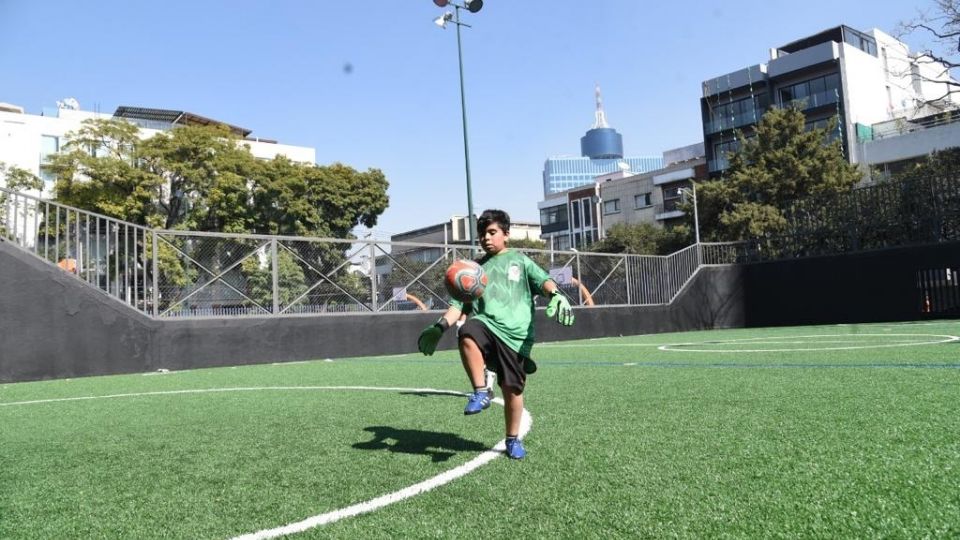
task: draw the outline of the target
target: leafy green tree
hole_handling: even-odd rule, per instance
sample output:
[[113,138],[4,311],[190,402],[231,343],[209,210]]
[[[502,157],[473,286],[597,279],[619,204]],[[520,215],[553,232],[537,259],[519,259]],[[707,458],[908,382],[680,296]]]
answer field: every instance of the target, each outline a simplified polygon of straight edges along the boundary
[[680,206],[686,212],[689,223],[683,223],[663,228],[657,241],[657,254],[662,255],[668,255],[684,248],[694,243],[695,239],[693,229],[692,204]]
[[139,152],[140,142],[135,125],[116,119],[85,120],[80,129],[67,135],[64,151],[51,157],[49,166],[56,174],[55,197],[58,202],[146,226],[163,226],[155,219],[163,184],[163,178],[143,169],[139,164]]
[[[295,163],[284,157],[264,161],[256,160],[245,145],[224,126],[182,126],[141,140],[137,126],[115,118],[86,121],[77,132],[68,134],[64,152],[54,157],[50,164],[57,175],[55,191],[58,202],[148,227],[194,231],[352,238],[351,231],[356,225],[374,226],[388,204],[387,182],[382,172],[374,168],[361,172],[339,163],[328,166]],[[215,237],[190,238],[177,237],[161,248],[161,287],[184,288],[200,278],[193,265],[216,269],[228,266],[242,247]],[[344,259],[344,249],[333,244],[301,243],[297,248],[302,261],[323,260],[326,267],[337,267]],[[293,284],[304,281],[307,265],[292,258],[282,266],[300,265],[299,273],[280,269]],[[250,287],[258,287],[259,271],[249,264],[240,270],[252,272]],[[176,254],[187,247],[193,262]]]
[[15,166],[8,166],[5,162],[0,162],[0,180],[6,188],[14,191],[31,190],[39,190],[43,188],[43,183],[41,179],[29,171],[25,169]]
[[703,183],[698,188],[700,220],[706,240],[725,241],[775,235],[783,231],[788,225],[782,211],[794,200],[804,197],[849,192],[862,177],[861,171],[844,158],[840,139],[830,140],[829,134],[836,128],[835,119],[825,128],[805,129],[805,115],[795,108],[769,110],[757,125],[755,135],[745,140],[742,134],[738,135],[743,142],[739,150],[729,156],[730,165],[724,178]]
[[606,231],[604,239],[591,245],[587,250],[605,253],[621,253],[647,255],[664,255],[674,252],[687,246],[692,242],[691,230],[687,225],[683,224],[668,228],[659,227],[650,223],[618,223],[613,225]]
[[[288,306],[305,292],[307,288],[303,271],[289,251],[279,249],[277,253],[278,293],[278,298],[281,308]],[[258,256],[246,258],[241,264],[243,272],[247,279],[246,283],[248,296],[262,306],[272,310],[273,294],[273,275],[271,265],[263,263]]]
[[936,151],[904,170],[893,176],[892,181],[901,181],[919,178],[941,178],[960,179],[960,147],[954,147]]
[[387,208],[389,200],[386,194],[388,183],[381,170],[375,169],[359,172],[351,167],[338,163],[327,166],[298,164],[281,157],[262,164],[261,173],[254,177],[252,186],[253,232],[288,235],[348,238],[352,229],[358,225],[375,226],[378,216]]
[[536,251],[537,252],[527,250],[547,250],[546,242],[540,240],[529,238],[516,238],[508,240],[508,247],[523,252],[537,264],[543,268],[547,269],[551,269],[551,262],[549,254]]
[[508,244],[510,248],[521,249],[546,249],[546,241],[528,238],[515,238],[509,240]]
[[606,231],[604,239],[592,245],[588,250],[604,253],[651,254],[657,253],[657,242],[662,230],[651,223],[630,224],[626,223],[616,223]]
[[86,120],[78,132],[68,134],[64,152],[53,157],[50,165],[58,177],[55,191],[58,202],[150,227],[216,232],[251,233],[348,238],[356,225],[373,226],[388,204],[387,182],[381,170],[372,169],[362,172],[338,163],[329,166],[295,163],[284,157],[263,161],[257,161],[239,139],[223,126],[184,126],[140,140],[136,125],[117,119]]
[[[8,166],[4,162],[0,162],[0,184],[13,191],[34,190],[39,190],[43,188],[43,184],[42,180],[30,172],[17,166]],[[0,191],[0,236],[6,236],[8,232],[6,229],[8,221],[8,212],[17,211],[17,209],[11,208],[12,204],[8,203],[10,197],[5,193]]]
[[239,139],[224,126],[184,126],[156,134],[140,143],[138,155],[140,167],[151,175],[162,179],[161,188],[156,194],[157,217],[163,219],[161,228],[234,233],[249,232],[251,218],[247,180],[257,172],[256,160],[246,148],[238,144]]

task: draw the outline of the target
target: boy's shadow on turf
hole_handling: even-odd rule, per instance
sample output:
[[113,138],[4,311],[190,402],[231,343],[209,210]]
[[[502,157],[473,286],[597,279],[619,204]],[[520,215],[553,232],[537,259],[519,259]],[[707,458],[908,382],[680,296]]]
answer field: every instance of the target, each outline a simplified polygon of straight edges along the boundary
[[467,451],[488,451],[488,447],[478,442],[466,440],[455,434],[408,429],[400,429],[387,426],[372,426],[363,429],[373,434],[373,440],[354,444],[353,448],[368,450],[387,450],[391,452],[425,455],[430,456],[433,462],[447,461],[458,452]]

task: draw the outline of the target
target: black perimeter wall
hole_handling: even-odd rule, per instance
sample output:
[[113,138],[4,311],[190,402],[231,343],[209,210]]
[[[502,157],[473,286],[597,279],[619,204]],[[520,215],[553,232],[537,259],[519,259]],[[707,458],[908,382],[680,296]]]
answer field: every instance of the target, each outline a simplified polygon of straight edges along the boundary
[[[0,383],[7,382],[220,366],[379,355],[416,352],[415,341],[421,329],[436,320],[438,313],[411,312],[350,315],[259,317],[255,318],[152,320],[32,255],[0,240]],[[935,268],[960,268],[960,242],[830,257],[703,268],[670,306],[576,308],[576,325],[565,328],[537,315],[538,342],[716,328],[899,321],[939,317],[960,318],[960,313],[922,313],[922,294],[917,287],[917,271]],[[452,331],[440,342],[440,349],[453,349],[455,342]]]
[[[0,240],[0,383],[109,374],[149,372],[161,369],[178,370],[206,367],[393,354],[415,352],[418,333],[438,318],[438,312],[412,312],[351,315],[258,317],[253,318],[153,320],[40,259]],[[536,331],[538,342],[713,328],[744,326],[742,268],[723,266],[702,269],[671,306],[576,308],[576,325],[564,328],[538,314]],[[456,344],[453,331],[441,340],[439,349],[453,349]]]
[[918,286],[918,271],[935,269],[960,268],[960,241],[926,246],[889,249],[845,255],[751,264],[743,266],[745,324],[751,327],[872,322],[912,321],[934,318],[959,318],[957,310],[939,311],[935,305],[932,313],[923,313],[923,292]]

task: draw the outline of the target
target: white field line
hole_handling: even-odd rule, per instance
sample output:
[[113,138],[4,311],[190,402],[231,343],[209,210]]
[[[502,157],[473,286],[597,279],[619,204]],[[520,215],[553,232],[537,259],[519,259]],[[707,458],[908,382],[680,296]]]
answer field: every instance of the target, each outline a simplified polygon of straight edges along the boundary
[[[751,338],[670,344],[658,346],[658,350],[677,352],[741,353],[764,352],[801,352],[866,349],[919,346],[946,343],[960,340],[960,337],[951,335],[919,334],[885,334],[856,334],[848,336],[824,335],[790,336],[780,336],[764,338]],[[748,344],[746,343],[761,345],[758,341],[763,341],[762,345],[783,343],[787,344],[820,343],[820,341],[797,342],[793,341],[775,341],[786,339],[790,340],[841,337],[892,337],[906,337],[945,338],[929,341],[910,341],[880,344],[873,344],[854,346],[832,347],[753,349],[706,349],[686,348],[690,346],[740,344]],[[822,343],[837,343],[829,340]]]
[[[466,475],[502,455],[505,448],[505,440],[501,440],[490,449],[464,464],[406,488],[337,510],[313,516],[297,522],[270,529],[266,529],[236,537],[234,540],[263,540],[301,532],[346,518],[373,511],[431,490]],[[4,403],[0,403],[0,407],[7,406],[147,396],[275,390],[348,390],[373,391],[416,392],[458,396],[467,396],[462,392],[424,388],[378,387],[365,386],[275,386],[271,387],[250,387],[216,388],[119,394],[38,400]],[[519,438],[523,439],[529,432],[532,426],[532,417],[525,408],[522,412]],[[493,402],[503,406],[503,398],[493,398]]]
[[608,343],[588,342],[589,343],[571,344],[537,344],[536,349],[545,348],[593,348],[606,346],[615,347],[656,347],[661,345],[654,343],[620,343],[612,342]]

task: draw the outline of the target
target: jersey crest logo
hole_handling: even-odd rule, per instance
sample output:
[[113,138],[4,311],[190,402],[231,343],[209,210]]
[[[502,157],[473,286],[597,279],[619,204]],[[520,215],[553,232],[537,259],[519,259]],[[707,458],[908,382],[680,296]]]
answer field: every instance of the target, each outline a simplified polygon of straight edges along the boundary
[[520,278],[521,270],[519,266],[515,264],[512,264],[509,269],[508,274],[508,279],[513,282],[519,282]]

